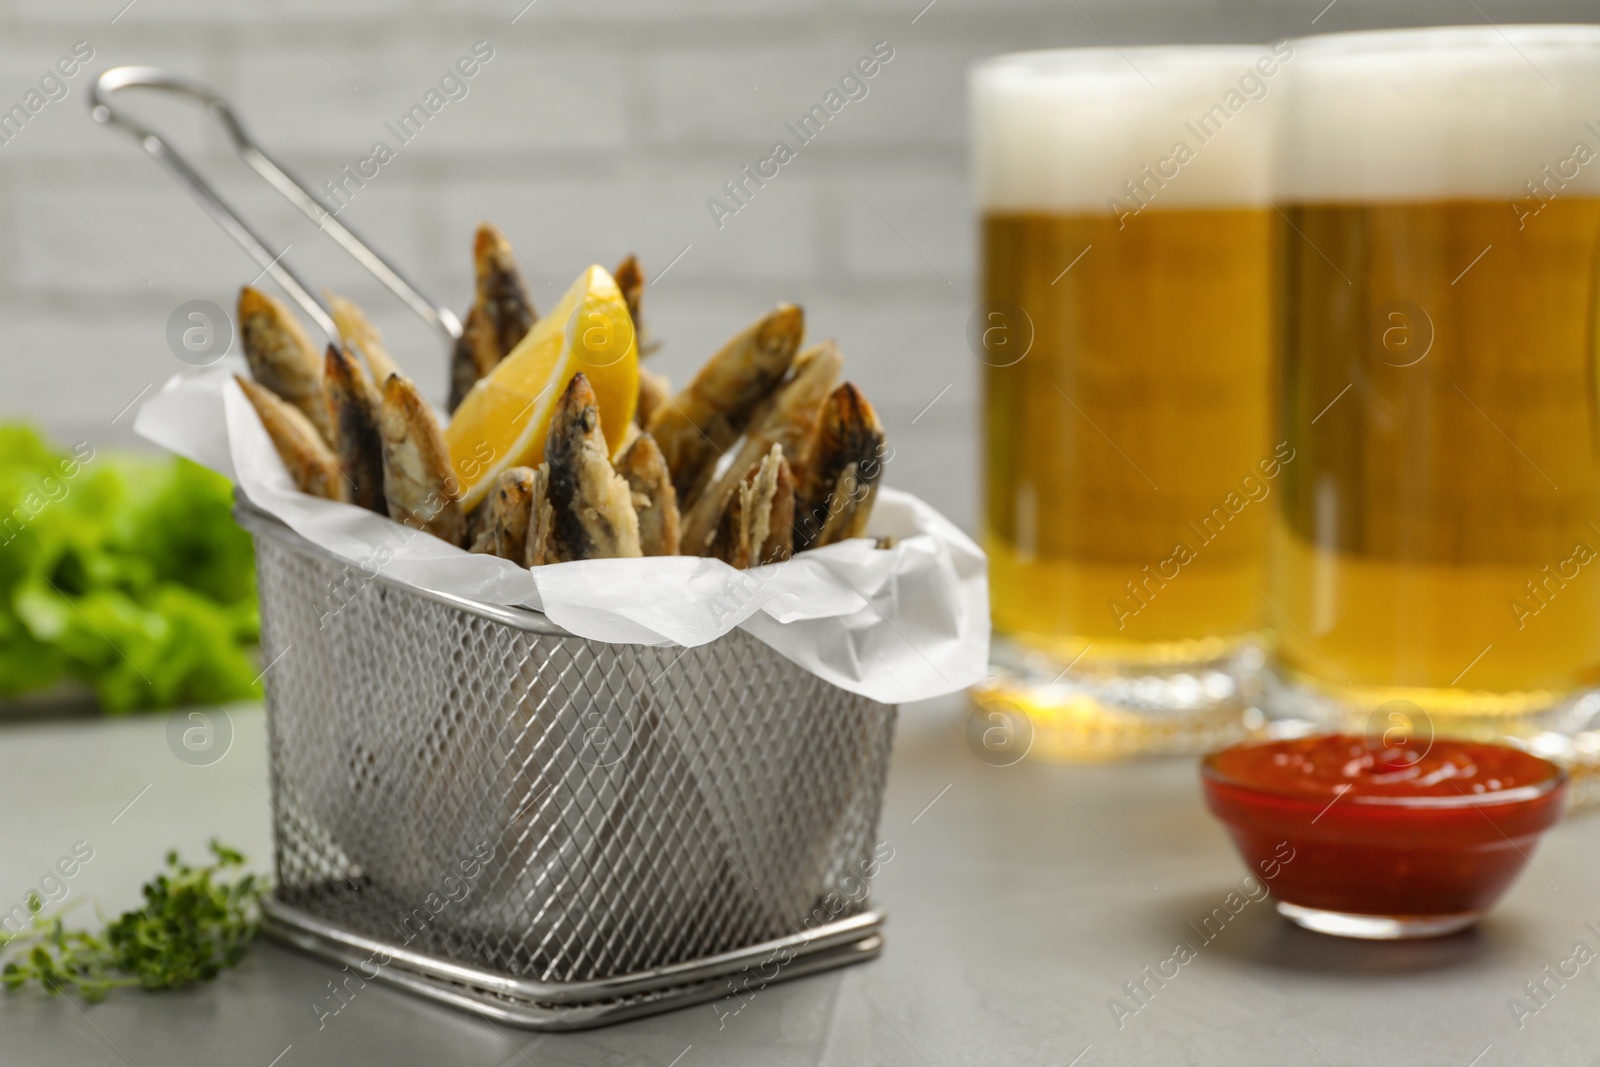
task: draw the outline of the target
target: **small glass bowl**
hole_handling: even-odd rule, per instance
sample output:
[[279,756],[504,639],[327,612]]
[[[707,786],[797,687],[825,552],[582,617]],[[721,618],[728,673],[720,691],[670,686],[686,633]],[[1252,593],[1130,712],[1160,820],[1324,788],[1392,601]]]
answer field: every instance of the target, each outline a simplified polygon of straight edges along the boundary
[[1560,818],[1567,782],[1566,772],[1555,764],[1510,746],[1450,739],[1437,739],[1423,758],[1386,748],[1378,738],[1329,735],[1237,745],[1205,757],[1200,773],[1209,809],[1227,828],[1243,858],[1272,891],[1279,912],[1302,927],[1329,935],[1373,939],[1420,938],[1447,935],[1471,925],[1500,897],[1528,862],[1541,834]]

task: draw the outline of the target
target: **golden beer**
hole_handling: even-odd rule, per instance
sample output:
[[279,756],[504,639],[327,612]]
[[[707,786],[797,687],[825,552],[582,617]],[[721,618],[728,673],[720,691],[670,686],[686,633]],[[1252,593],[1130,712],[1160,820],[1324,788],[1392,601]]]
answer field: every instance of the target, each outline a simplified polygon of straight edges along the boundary
[[[1268,437],[1268,219],[1266,207],[1153,211],[1118,232],[1116,222],[1103,216],[990,215],[984,222],[987,299],[1033,309],[1034,353],[1014,366],[987,368],[985,376],[987,471],[986,544],[990,557],[994,623],[1000,631],[1069,660],[1081,654],[1153,663],[1201,659],[1254,636],[1261,626],[1262,556],[1272,483],[1256,465],[1271,453]],[[1105,251],[1051,286],[1052,270],[1090,245]]]
[[[1272,210],[1260,194],[1268,179],[1270,69],[1277,77],[1283,58],[1264,48],[1137,49],[1124,58],[1095,49],[1007,58],[980,69],[976,81],[984,275],[974,351],[984,360],[985,536],[997,643],[995,677],[976,692],[984,709],[1026,712],[1035,734],[1034,752],[1073,756],[1198,747],[1236,733],[1251,693],[1262,627],[1265,541],[1283,463],[1269,434]],[[1250,96],[1236,92],[1246,72]],[[1228,111],[1230,89],[1243,104]]]
[[[1277,708],[1328,725],[1359,726],[1394,699],[1409,701],[1441,732],[1534,737],[1547,745],[1574,726],[1578,701],[1600,681],[1600,386],[1596,377],[1596,314],[1600,275],[1600,166],[1577,161],[1600,151],[1600,133],[1584,123],[1600,115],[1600,34],[1591,28],[1507,27],[1517,50],[1487,28],[1350,35],[1303,48],[1278,239],[1284,266],[1279,342],[1284,434],[1298,454],[1284,476],[1274,524],[1269,594],[1277,614]],[[1365,87],[1388,79],[1387,110],[1362,114]]]

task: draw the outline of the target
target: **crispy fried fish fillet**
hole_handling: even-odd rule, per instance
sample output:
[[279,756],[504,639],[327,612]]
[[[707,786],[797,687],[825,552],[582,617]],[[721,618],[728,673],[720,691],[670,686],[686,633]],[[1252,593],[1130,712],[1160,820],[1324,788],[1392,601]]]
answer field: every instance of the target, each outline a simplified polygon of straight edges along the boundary
[[613,469],[602,432],[597,400],[585,374],[575,374],[553,412],[545,455],[553,520],[547,547],[547,559],[552,562],[599,558],[634,557],[642,556],[638,523],[628,482]]
[[540,566],[549,561],[549,541],[554,521],[553,511],[549,498],[548,488],[549,484],[548,465],[543,463],[535,472],[535,480],[532,490],[532,504],[522,563],[529,568]]
[[465,539],[465,518],[459,501],[460,485],[449,469],[449,456],[435,413],[409,379],[395,373],[385,383],[382,394],[381,425],[385,494],[390,518],[459,546]]
[[645,556],[678,555],[680,537],[680,519],[675,493],[667,467],[658,446],[648,433],[643,433],[623,452],[616,465],[618,472],[627,480],[638,519],[641,550]]
[[363,356],[375,382],[386,382],[392,374],[401,373],[384,345],[381,332],[370,322],[357,304],[326,290],[324,294],[343,343]]
[[463,333],[454,350],[452,358],[449,410],[453,412],[475,383],[512,351],[533,326],[537,316],[516,263],[515,252],[504,236],[488,222],[479,225],[474,242],[474,259],[476,279],[474,303],[463,322]]
[[795,482],[780,444],[775,444],[733,496],[713,538],[709,554],[740,569],[787,560],[792,552],[792,526],[795,502]]
[[637,426],[642,430],[646,429],[655,412],[666,407],[671,398],[669,381],[663,376],[656,374],[645,367],[640,365],[638,373],[639,377],[638,395],[634,419]]
[[[712,476],[717,460],[739,437],[762,402],[789,371],[804,334],[804,317],[801,307],[784,303],[735,336],[710,358],[684,390],[653,415],[647,428],[656,439],[672,473],[681,509],[693,507]],[[713,520],[725,510],[725,498],[717,502]]]
[[801,510],[795,536],[797,549],[821,546],[864,535],[882,472],[885,434],[872,406],[854,384],[846,382],[833,391],[828,399],[800,494]]
[[621,262],[613,273],[613,277],[621,291],[634,327],[639,357],[647,357],[659,349],[660,343],[652,337],[642,317],[642,298],[645,286],[645,278],[636,256],[631,254]]
[[802,353],[794,362],[795,374],[762,406],[726,471],[695,500],[683,521],[682,550],[684,554],[704,554],[729,503],[750,472],[756,469],[775,444],[781,445],[792,469],[805,470],[808,462],[809,447],[816,433],[824,405],[842,368],[842,356],[831,339]]
[[304,413],[326,442],[331,437],[317,351],[300,323],[284,304],[263,292],[247,286],[240,290],[237,311],[242,346],[254,380]]
[[335,458],[320,435],[302,412],[257,383],[236,375],[236,379],[260,418],[285,466],[301,492],[331,500],[348,500],[347,487]]
[[332,436],[331,443],[349,492],[350,502],[384,515],[388,514],[384,493],[382,441],[380,428],[381,398],[354,357],[341,347],[330,344],[326,351],[323,377]]

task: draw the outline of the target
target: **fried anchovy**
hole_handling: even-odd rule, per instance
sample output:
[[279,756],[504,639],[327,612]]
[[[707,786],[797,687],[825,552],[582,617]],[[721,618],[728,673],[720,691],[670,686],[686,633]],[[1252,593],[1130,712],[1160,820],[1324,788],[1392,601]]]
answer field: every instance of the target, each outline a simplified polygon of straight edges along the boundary
[[642,433],[624,452],[616,464],[618,472],[627,480],[638,519],[641,550],[645,556],[678,555],[680,538],[680,519],[675,493],[667,467],[658,446],[648,433]]
[[522,564],[530,568],[540,566],[549,561],[549,542],[554,519],[548,492],[549,480],[547,465],[541,465],[535,472],[535,480],[532,490],[532,504]]
[[317,350],[296,318],[280,301],[247,285],[240,291],[237,310],[242,348],[255,381],[301,411],[326,441],[331,439]]
[[552,417],[545,455],[549,480],[548,491],[553,517],[547,549],[549,562],[597,558],[634,557],[642,556],[638,523],[628,482],[613,469],[601,428],[597,400],[585,374],[576,374],[565,390]]
[[327,499],[344,501],[348,499],[347,487],[335,458],[320,435],[303,413],[257,383],[236,375],[237,381],[257,413],[284,465],[301,492]]
[[779,444],[775,444],[755,476],[740,491],[745,528],[742,538],[749,546],[751,566],[785,561],[793,554],[793,523],[796,495],[795,478]]
[[797,549],[817,547],[864,535],[882,472],[886,437],[872,406],[854,384],[843,383],[829,395],[800,494],[801,504],[795,535]]
[[804,471],[808,464],[810,443],[815,436],[825,402],[842,368],[842,355],[831,340],[809,349],[794,361],[795,375],[762,405],[739,448],[723,474],[698,497],[684,518],[682,544],[684,554],[704,554],[732,497],[749,474],[756,469],[775,443],[781,445],[792,470]]
[[479,306],[473,305],[462,319],[462,333],[452,351],[450,369],[450,392],[448,400],[448,411],[453,413],[478,380],[484,377],[502,357],[492,324]]
[[655,413],[667,406],[671,399],[670,384],[666,378],[642,366],[638,370],[639,378],[638,396],[634,418],[636,424],[642,430],[646,429]]
[[436,415],[409,379],[397,374],[387,380],[382,391],[381,425],[385,494],[390,517],[399,522],[431,534],[459,547],[465,540],[465,519],[459,500],[460,484],[450,471],[449,456]]
[[464,542],[470,552],[476,554],[495,554],[495,540],[494,531],[490,521],[491,510],[486,499],[465,513],[465,525]]
[[720,560],[738,569],[746,569],[749,564],[748,545],[741,542],[741,533],[744,527],[742,509],[743,493],[734,493],[701,555]]
[[474,303],[463,321],[463,333],[454,350],[452,358],[449,409],[452,413],[472,387],[517,346],[537,320],[537,314],[527,292],[511,245],[496,228],[486,222],[480,224],[474,240],[474,259],[476,279]]
[[795,491],[795,483],[781,445],[775,445],[732,497],[712,540],[709,554],[739,569],[787,560],[791,554]]
[[483,507],[489,512],[485,529],[490,553],[521,564],[524,558],[537,478],[534,469],[525,466],[511,468],[501,473],[492,492]]
[[613,277],[621,291],[634,327],[639,357],[648,357],[660,348],[660,343],[651,337],[648,327],[642,318],[642,299],[645,286],[645,278],[636,256],[630,254],[619,265],[613,273]]
[[384,345],[381,332],[370,322],[361,308],[352,301],[326,290],[324,294],[343,344],[363,357],[374,382],[386,382],[390,375],[400,373],[398,366]]
[[324,381],[334,453],[347,485],[351,502],[380,514],[388,515],[384,494],[382,438],[380,429],[381,399],[358,362],[342,347],[330,344],[325,354]]
[[[692,508],[711,479],[718,459],[738,439],[761,404],[789,371],[804,334],[804,316],[800,307],[784,303],[738,334],[711,357],[685,389],[653,415],[647,428],[656,439],[670,468],[681,508]],[[717,502],[716,515],[721,515],[726,499]]]

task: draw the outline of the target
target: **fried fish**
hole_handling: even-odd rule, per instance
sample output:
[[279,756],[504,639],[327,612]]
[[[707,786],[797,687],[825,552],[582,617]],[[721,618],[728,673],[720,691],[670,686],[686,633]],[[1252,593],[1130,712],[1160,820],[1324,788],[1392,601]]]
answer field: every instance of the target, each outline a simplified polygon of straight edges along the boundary
[[374,382],[385,383],[392,374],[400,373],[398,366],[385,348],[381,332],[367,318],[357,304],[326,290],[324,296],[328,303],[342,342],[363,357]]
[[252,375],[256,382],[301,411],[326,441],[331,439],[321,373],[322,367],[314,346],[299,321],[279,300],[247,285],[240,290],[237,311],[242,347]]
[[769,452],[732,497],[712,539],[708,554],[740,569],[787,560],[792,553],[793,539],[792,529],[795,501],[795,481],[780,444],[774,444]]
[[465,521],[464,543],[471,554],[494,554],[495,548],[494,531],[490,523],[491,510],[486,500],[466,512]]
[[[783,303],[730,340],[705,364],[685,389],[654,413],[647,428],[656,439],[672,473],[680,507],[692,508],[711,479],[718,459],[740,436],[756,411],[791,368],[804,333],[804,317],[801,307]],[[718,501],[713,518],[722,514],[727,498]]]
[[642,299],[645,286],[645,278],[636,256],[629,254],[619,265],[613,273],[613,277],[620,289],[634,327],[637,348],[640,357],[648,357],[660,348],[660,343],[652,338],[642,316]]
[[627,480],[638,519],[640,543],[643,556],[678,555],[680,538],[680,520],[675,491],[666,465],[658,446],[648,433],[642,433],[625,450],[616,464],[617,471]]
[[537,314],[529,297],[511,245],[496,228],[486,222],[480,224],[474,240],[475,288],[474,303],[464,319],[462,335],[455,347],[452,358],[449,410],[453,412],[475,383],[510,353],[529,331],[537,319]]
[[842,368],[842,355],[831,339],[802,353],[794,362],[794,376],[763,403],[738,450],[722,474],[694,501],[683,521],[682,547],[685,554],[704,554],[733,495],[776,445],[781,445],[792,470],[805,471],[824,405]]
[[639,380],[638,395],[634,417],[635,423],[641,430],[645,430],[656,412],[666,407],[671,399],[670,384],[666,378],[651,371],[641,365],[638,372]]
[[601,426],[597,401],[586,375],[576,373],[562,395],[553,414],[545,454],[552,521],[547,547],[547,560],[553,562],[600,558],[637,557],[642,555],[638,522],[628,482],[612,468]]
[[795,478],[779,444],[774,444],[772,450],[752,479],[740,490],[745,529],[741,539],[748,545],[752,566],[780,562],[790,558],[793,551],[793,525],[796,496]]
[[388,378],[382,391],[381,426],[385,495],[390,518],[431,534],[459,547],[465,540],[466,523],[459,499],[460,485],[450,470],[449,455],[434,411],[409,379],[396,373]]
[[800,494],[801,510],[796,527],[796,548],[817,547],[864,535],[882,472],[886,435],[871,405],[855,385],[847,382],[835,389],[828,398]]
[[336,459],[319,433],[302,412],[259,384],[237,375],[235,379],[254,408],[293,480],[302,492],[327,499],[340,501],[349,500],[347,487]]
[[486,528],[492,554],[522,564],[525,556],[531,515],[536,502],[534,494],[539,482],[536,471],[528,467],[515,467],[502,472],[486,504],[489,514]]
[[532,489],[532,504],[522,564],[530,568],[540,566],[549,561],[549,541],[554,520],[548,492],[549,481],[547,465],[542,465],[534,471],[535,479]]
[[382,406],[380,396],[355,358],[340,346],[329,344],[325,355],[323,376],[333,451],[348,488],[350,502],[381,514],[388,514],[384,494],[382,436],[379,426]]

